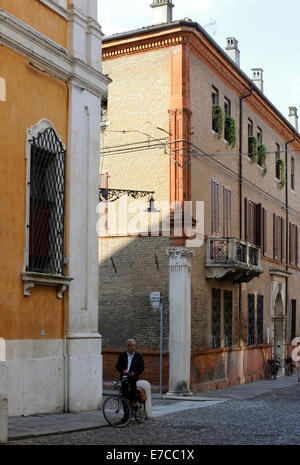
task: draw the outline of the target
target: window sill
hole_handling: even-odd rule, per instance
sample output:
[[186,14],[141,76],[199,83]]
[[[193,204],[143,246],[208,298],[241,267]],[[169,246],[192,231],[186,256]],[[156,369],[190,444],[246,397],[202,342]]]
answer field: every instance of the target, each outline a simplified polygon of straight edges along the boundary
[[62,300],[63,295],[73,278],[67,276],[63,276],[52,274],[41,273],[31,272],[22,272],[21,274],[22,280],[24,284],[24,296],[30,296],[31,289],[36,285],[57,286],[57,298]]

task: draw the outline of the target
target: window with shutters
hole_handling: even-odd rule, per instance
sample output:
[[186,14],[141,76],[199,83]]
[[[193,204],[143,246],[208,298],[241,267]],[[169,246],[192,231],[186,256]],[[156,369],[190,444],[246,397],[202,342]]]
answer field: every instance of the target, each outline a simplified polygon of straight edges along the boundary
[[212,348],[220,348],[220,326],[221,306],[221,290],[219,289],[214,289],[213,287],[212,292]]
[[298,264],[298,226],[294,224],[290,223],[289,224],[289,264],[295,266],[299,265]]
[[291,301],[291,342],[296,336],[296,301],[297,300],[293,299]]
[[257,344],[263,344],[263,312],[264,300],[264,296],[262,295],[257,295]]
[[284,220],[281,216],[274,214],[273,215],[273,258],[276,260],[280,261],[284,261]]
[[233,291],[225,290],[223,295],[224,303],[224,347],[231,347],[232,345],[232,315],[233,297],[232,292]]
[[223,236],[226,237],[231,237],[231,189],[228,187],[224,186],[223,189]]
[[211,231],[212,235],[219,235],[219,184],[216,180],[212,179],[211,180]]
[[245,240],[261,248],[261,252],[264,254],[266,253],[267,241],[267,212],[265,208],[263,208],[261,204],[257,204],[251,200],[245,197]]
[[254,345],[255,341],[255,298],[254,294],[248,294],[248,345]]

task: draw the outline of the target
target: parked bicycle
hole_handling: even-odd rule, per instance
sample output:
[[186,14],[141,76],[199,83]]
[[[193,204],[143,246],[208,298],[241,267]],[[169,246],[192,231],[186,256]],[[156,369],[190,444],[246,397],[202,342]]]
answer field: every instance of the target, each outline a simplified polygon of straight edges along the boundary
[[115,395],[111,395],[106,398],[103,405],[103,413],[106,420],[111,426],[118,427],[124,427],[129,424],[133,416],[138,423],[142,423],[145,419],[146,415],[145,410],[145,402],[142,402],[139,398],[139,389],[137,388],[138,393],[138,397],[137,401],[132,405],[128,398],[122,395],[122,385],[127,382],[128,376],[123,376],[121,381],[114,381],[112,385],[116,388],[119,388],[119,393]]
[[296,366],[292,358],[290,357],[286,358],[285,361],[286,375],[291,376],[295,374],[296,372]]

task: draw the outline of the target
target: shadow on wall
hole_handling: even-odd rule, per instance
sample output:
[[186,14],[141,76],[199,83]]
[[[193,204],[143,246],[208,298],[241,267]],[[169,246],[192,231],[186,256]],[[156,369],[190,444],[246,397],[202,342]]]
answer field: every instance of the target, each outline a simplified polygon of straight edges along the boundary
[[163,295],[163,332],[164,374],[168,374],[168,358],[167,354],[168,346],[169,313],[168,290],[169,275],[168,258],[165,251],[169,246],[169,237],[162,237],[125,236],[125,237],[99,238],[99,331],[103,339],[103,372],[104,382],[119,378],[115,366],[119,353],[126,349],[126,342],[129,337],[135,338],[137,343],[137,350],[143,353],[146,367],[143,377],[153,384],[159,384],[160,317],[160,310],[152,308],[149,298],[150,291],[160,291]]

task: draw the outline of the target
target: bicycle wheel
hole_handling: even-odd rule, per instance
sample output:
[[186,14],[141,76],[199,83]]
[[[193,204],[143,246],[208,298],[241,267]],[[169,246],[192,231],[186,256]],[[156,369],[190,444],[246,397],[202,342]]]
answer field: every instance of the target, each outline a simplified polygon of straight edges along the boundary
[[145,403],[140,403],[142,402],[137,401],[136,406],[132,408],[133,412],[135,418],[138,423],[142,423],[145,420],[146,416],[145,407]]
[[131,418],[131,407],[129,402],[127,398],[121,396],[115,395],[117,396],[110,396],[105,399],[103,406],[103,414],[106,420],[111,426],[118,427],[124,427],[130,422]]

